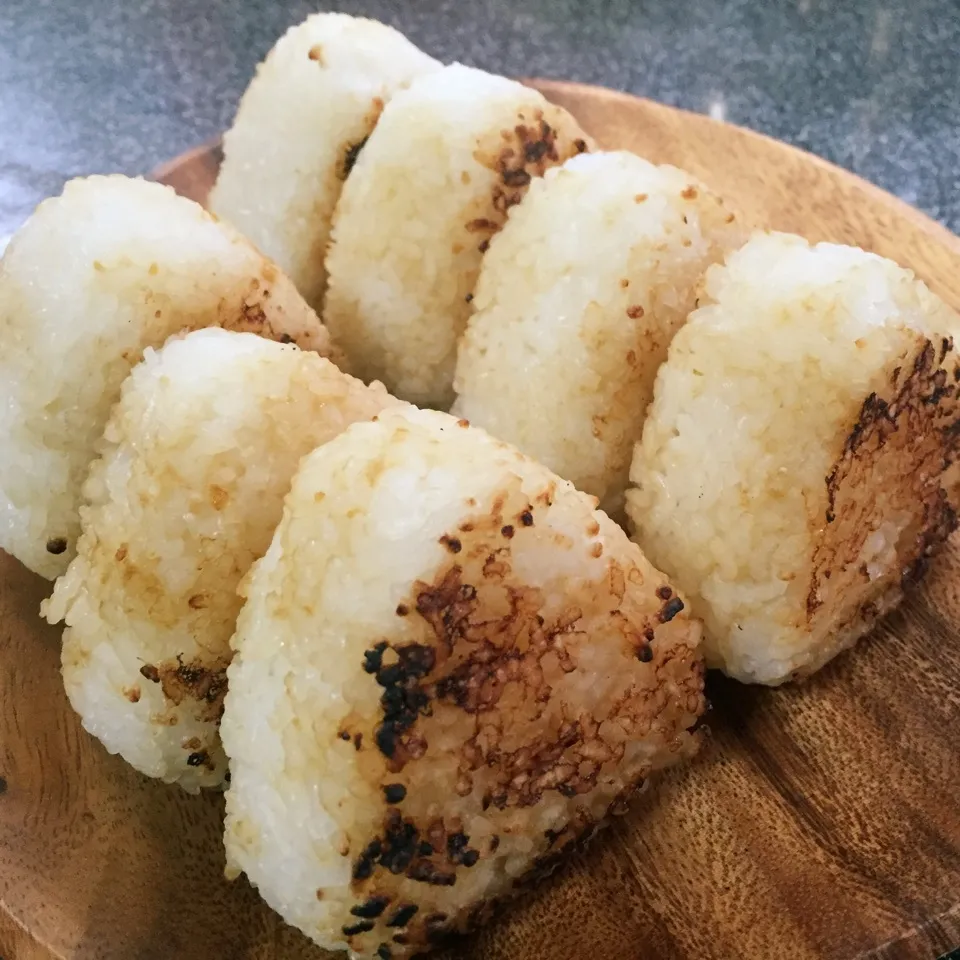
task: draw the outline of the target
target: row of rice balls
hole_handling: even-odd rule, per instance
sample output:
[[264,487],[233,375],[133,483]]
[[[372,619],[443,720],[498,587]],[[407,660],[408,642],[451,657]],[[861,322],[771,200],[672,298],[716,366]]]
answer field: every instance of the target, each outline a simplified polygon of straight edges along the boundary
[[34,568],[59,579],[43,613],[65,623],[62,670],[68,694],[88,730],[141,771],[194,790],[232,778],[225,840],[231,868],[244,870],[282,915],[326,947],[347,946],[357,955],[403,955],[474,919],[486,900],[504,893],[541,858],[559,851],[656,769],[692,753],[699,738],[690,731],[703,709],[699,628],[665,580],[590,499],[540,465],[446,414],[422,414],[344,374],[319,355],[340,358],[321,323],[279,270],[230,227],[157,185],[115,177],[77,181],[38,210],[7,250],[0,292],[8,348],[3,486],[8,508],[4,542]]
[[231,778],[225,839],[230,870],[243,870],[282,916],[326,947],[348,947],[356,956],[404,956],[476,920],[486,901],[505,893],[542,858],[558,852],[657,769],[691,754],[700,740],[693,728],[704,707],[700,629],[666,580],[590,497],[516,450],[446,413],[421,411],[347,375],[321,354],[336,356],[322,325],[282,273],[230,227],[160,185],[112,176],[71,182],[60,197],[42,204],[6,250],[0,274],[4,364],[0,469],[4,545],[47,576],[59,578],[42,611],[51,622],[65,622],[62,661],[65,688],[86,729],[146,774],[196,790]]
[[[86,729],[144,773],[194,789],[222,784],[231,770],[225,839],[230,868],[244,871],[281,915],[326,947],[348,947],[358,956],[401,956],[475,920],[485,901],[505,893],[543,857],[558,852],[657,769],[693,753],[700,737],[691,730],[704,707],[700,630],[666,580],[589,497],[519,452],[446,413],[421,411],[346,375],[317,351],[331,352],[321,325],[278,270],[232,230],[165,188],[121,177],[70,183],[62,197],[42,205],[6,251],[0,288],[7,352],[6,399],[22,413],[3,436],[2,476],[10,510],[22,523],[79,509],[80,537],[51,544],[45,559],[67,564],[42,612],[52,622],[65,622],[62,660],[65,688]],[[52,462],[67,469],[92,458],[83,486],[49,486]],[[52,251],[61,269],[43,284],[30,279]]]
[[[625,153],[583,153],[592,145],[570,116],[517,84],[457,65],[443,68],[382,24],[321,14],[290,31],[276,46],[242,101],[211,204],[281,262],[323,314],[352,371],[409,401],[452,410],[546,464],[622,520],[626,487],[631,531],[652,560],[676,579],[707,623],[707,661],[744,680],[771,683],[812,672],[868,629],[954,524],[953,436],[956,314],[900,267],[859,250],[776,235],[747,236],[724,202],[687,174]],[[353,167],[344,184],[333,173],[347,158]],[[316,120],[305,136],[301,103]]]
[[[242,579],[273,542],[247,580],[223,729],[234,782],[228,798],[227,853],[283,915],[321,943],[362,953],[407,952],[433,930],[455,927],[564,839],[603,815],[616,796],[694,745],[688,731],[702,708],[697,629],[674,590],[586,495],[462,421],[405,407],[376,384],[364,387],[315,354],[337,355],[322,324],[277,268],[230,228],[161,187],[121,178],[91,178],[42,206],[9,248],[0,277],[4,340],[3,545],[58,583],[45,614],[66,623],[63,676],[86,727],[144,771],[191,787],[222,782],[226,762],[217,732]],[[706,272],[698,308],[672,341],[634,466],[628,506],[637,539],[707,619],[707,656],[736,675],[773,683],[822,663],[898,598],[901,581],[952,528],[956,316],[904,270],[858,251],[762,234]],[[726,211],[689,177],[620,154],[576,158],[539,181],[516,176],[509,218],[484,259],[462,356],[474,348],[497,388],[457,398],[481,422],[506,408],[496,433],[527,430],[517,441],[547,461],[586,420],[600,448],[622,450],[616,470],[600,469],[605,502],[623,478],[656,369],[693,302],[696,277],[735,243]],[[260,333],[197,332],[153,352],[172,332],[211,325]],[[439,152],[435,166],[463,185],[465,171]],[[356,370],[366,340],[340,336]],[[312,43],[304,59],[329,64],[333,48]],[[403,273],[422,302],[431,274]],[[348,190],[375,142],[378,125],[346,181]],[[569,477],[588,456],[575,450],[560,473]],[[535,145],[530,163],[562,159]],[[567,117],[574,154],[583,139]],[[615,443],[601,427],[620,424]]]
[[[324,320],[358,378],[383,382],[391,393],[414,404],[448,410],[458,394],[458,410],[552,466],[614,513],[621,512],[629,463],[655,376],[671,338],[694,306],[695,285],[705,268],[745,238],[733,213],[684,171],[653,165],[628,152],[585,154],[594,145],[571,116],[529,87],[457,64],[444,68],[387,26],[338,14],[319,14],[290,30],[273,49],[245,94],[232,129],[225,135],[223,164],[208,203],[212,211],[237,226],[284,269]],[[556,384],[566,388],[567,431],[557,431]]]

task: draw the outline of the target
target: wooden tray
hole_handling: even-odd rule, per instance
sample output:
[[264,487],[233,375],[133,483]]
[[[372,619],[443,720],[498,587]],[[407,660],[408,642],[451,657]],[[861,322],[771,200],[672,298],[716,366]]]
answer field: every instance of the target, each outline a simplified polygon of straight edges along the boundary
[[[960,545],[955,540],[934,565],[928,580],[872,636],[805,685],[773,691],[710,678],[712,738],[696,762],[667,776],[612,827],[470,941],[457,942],[442,956],[492,960],[656,960],[932,958],[960,944]],[[0,555],[0,957],[87,960],[304,960],[324,956],[265,907],[246,883],[222,879],[221,798],[192,796],[141,777],[84,733],[60,689],[58,634],[40,623],[36,609],[49,586]],[[537,82],[547,97],[568,107],[604,146],[630,148],[655,161],[682,165],[730,198],[755,223],[866,247],[911,267],[942,296],[960,308],[960,239],[887,194],[809,155],[744,130],[610,91],[554,82]],[[172,162],[157,176],[202,202],[215,177],[220,152],[211,146]]]

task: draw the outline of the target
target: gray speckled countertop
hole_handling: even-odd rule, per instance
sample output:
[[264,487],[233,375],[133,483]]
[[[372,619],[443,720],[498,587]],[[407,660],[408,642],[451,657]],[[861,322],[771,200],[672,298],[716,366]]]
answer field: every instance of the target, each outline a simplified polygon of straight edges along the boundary
[[[794,143],[857,172],[960,231],[960,1],[951,0],[703,0],[475,0],[343,0],[334,8],[375,17],[398,26],[429,53],[511,75],[543,75],[603,84],[717,116]],[[59,190],[65,178],[89,172],[141,172],[224,129],[255,66],[283,30],[325,4],[289,0],[0,0],[0,235],[13,231],[40,199]]]

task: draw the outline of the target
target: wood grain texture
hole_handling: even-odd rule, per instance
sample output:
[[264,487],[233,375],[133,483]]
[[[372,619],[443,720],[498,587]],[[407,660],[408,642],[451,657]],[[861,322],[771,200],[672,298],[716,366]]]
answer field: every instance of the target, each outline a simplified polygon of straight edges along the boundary
[[[712,737],[696,762],[663,778],[590,845],[473,938],[455,943],[441,956],[482,960],[625,960],[727,960],[731,958],[929,960],[960,944],[960,542],[952,541],[923,584],[871,637],[802,686],[776,690],[747,688],[714,676],[709,683]],[[58,636],[36,617],[46,585],[0,554],[0,956],[7,960],[211,960],[304,960],[324,956],[262,905],[247,884],[223,880],[219,798],[191,796],[139,776],[84,733],[68,706],[60,684]],[[724,194],[754,223],[867,247],[911,267],[947,300],[960,308],[960,240],[897,200],[822,161],[752,133],[620,94],[567,84],[540,82],[546,95],[569,108],[604,146],[630,148],[655,161],[682,165]],[[157,174],[184,194],[203,201],[216,173],[219,155],[215,146],[192,153]]]

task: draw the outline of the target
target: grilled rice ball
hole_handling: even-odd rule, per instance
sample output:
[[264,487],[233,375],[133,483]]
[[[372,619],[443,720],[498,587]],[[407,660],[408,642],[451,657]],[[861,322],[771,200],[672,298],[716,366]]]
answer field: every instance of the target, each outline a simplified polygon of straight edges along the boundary
[[88,731],[146,775],[180,783],[187,790],[221,784],[227,767],[218,732],[230,655],[229,643],[242,602],[235,589],[252,562],[265,552],[282,512],[282,503],[300,459],[357,420],[369,418],[396,402],[377,384],[367,387],[314,353],[247,334],[208,329],[173,339],[159,351],[149,350],[127,379],[106,428],[101,458],[93,463],[86,486],[78,553],[43,609],[50,622],[66,621],[62,650],[63,678],[69,698]]
[[829,244],[810,245],[800,237],[759,233],[723,265],[708,271],[704,302],[674,339],[656,382],[654,400],[632,466],[628,508],[638,542],[653,562],[670,573],[704,621],[707,662],[743,681],[776,684],[812,673],[870,629],[880,616],[900,602],[905,584],[919,576],[933,552],[957,525],[957,445],[960,434],[958,338],[960,318],[907,270],[863,250]]
[[225,840],[230,867],[244,872],[281,916],[326,948],[348,948],[359,957],[407,956],[446,930],[459,930],[482,915],[486,904],[602,820],[610,808],[656,770],[693,752],[699,737],[689,731],[703,708],[699,628],[672,587],[588,497],[510,447],[447,415],[407,408],[383,412],[376,423],[355,424],[301,464],[270,549],[245,582],[247,601],[237,625],[222,732],[231,767]]
[[515,208],[483,260],[471,317],[459,345],[453,413],[466,418],[548,466],[583,491],[598,497],[605,512],[620,517],[634,444],[639,440],[657,369],[666,357],[670,341],[695,305],[697,285],[707,267],[743,241],[739,224],[722,200],[681,169],[654,165],[626,151],[577,156],[533,183],[524,201]]

